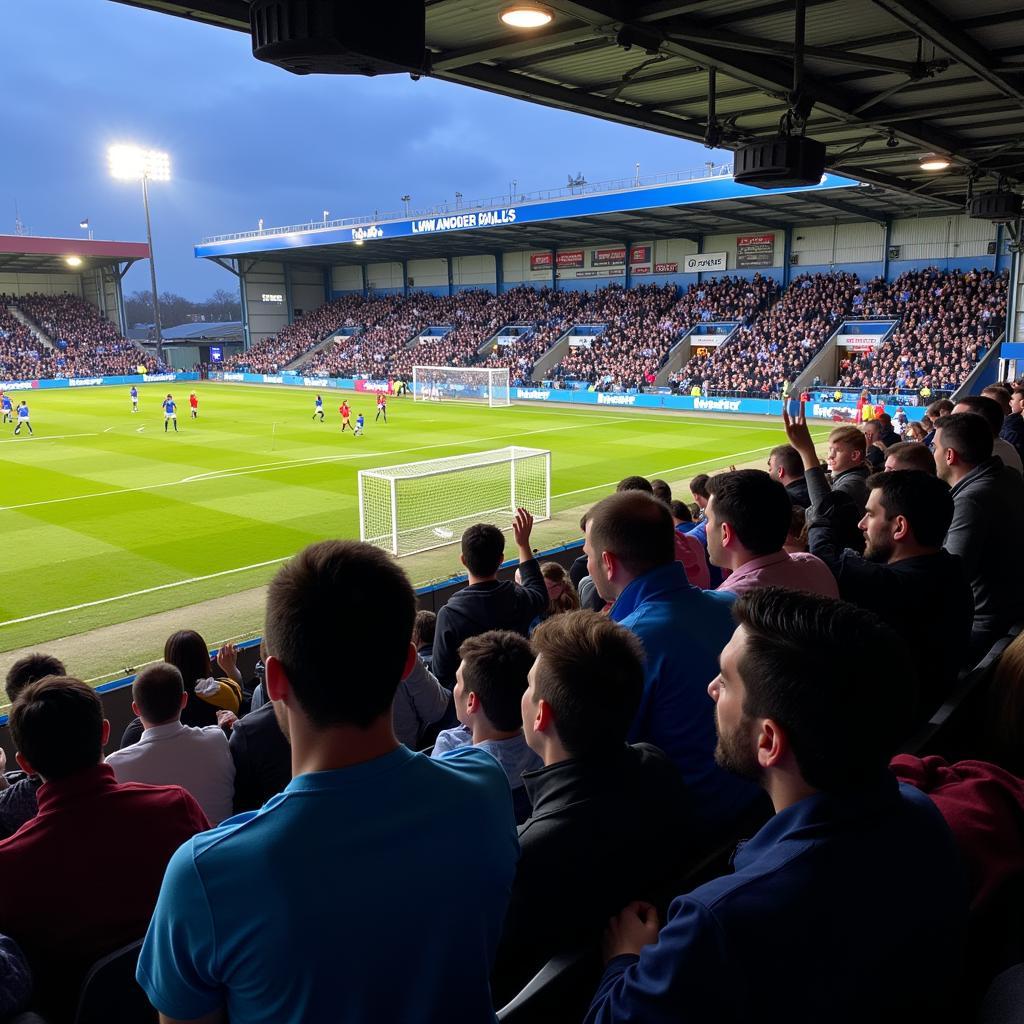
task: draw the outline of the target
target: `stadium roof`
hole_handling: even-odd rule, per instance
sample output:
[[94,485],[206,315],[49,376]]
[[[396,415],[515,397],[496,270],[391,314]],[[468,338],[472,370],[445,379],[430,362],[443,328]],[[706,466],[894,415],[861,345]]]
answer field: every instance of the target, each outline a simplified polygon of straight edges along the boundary
[[[76,238],[60,238],[16,235],[12,236],[0,235],[0,270],[28,273],[50,272],[55,273],[82,272],[94,268],[127,265],[149,257],[149,249],[146,243],[107,241]],[[68,262],[75,258],[81,261],[76,265]]]
[[242,335],[242,324],[239,320],[230,322],[210,322],[186,323],[163,329],[162,338],[167,341],[182,340],[217,339],[227,338]]
[[[544,0],[556,16],[549,28],[528,32],[507,28],[497,18],[507,0],[425,0],[427,43],[434,77],[697,141],[709,138],[709,80],[714,77],[715,122],[710,126],[711,140],[729,148],[773,136],[787,108],[793,81],[794,0],[588,0]],[[807,0],[803,88],[813,102],[806,133],[828,145],[828,169],[952,210],[963,208],[971,178],[981,190],[993,189],[1002,175],[1012,187],[1024,182],[1024,6],[1015,0]],[[133,5],[249,32],[248,0],[119,0]],[[933,152],[950,156],[952,167],[939,175],[920,169],[920,157]]]

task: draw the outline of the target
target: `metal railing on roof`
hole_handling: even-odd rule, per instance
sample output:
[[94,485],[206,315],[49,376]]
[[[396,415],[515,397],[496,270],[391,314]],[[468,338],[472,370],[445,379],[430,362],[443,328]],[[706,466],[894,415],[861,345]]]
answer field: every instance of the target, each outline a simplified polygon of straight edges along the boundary
[[287,234],[331,230],[339,228],[413,219],[446,214],[451,215],[505,206],[520,206],[563,198],[608,193],[711,178],[732,177],[733,167],[729,164],[711,164],[698,169],[608,180],[594,183],[585,182],[525,193],[505,193],[475,200],[459,199],[451,202],[447,201],[430,207],[397,211],[375,211],[370,215],[307,222],[299,224],[208,236],[202,239],[202,244],[247,239],[256,239]]

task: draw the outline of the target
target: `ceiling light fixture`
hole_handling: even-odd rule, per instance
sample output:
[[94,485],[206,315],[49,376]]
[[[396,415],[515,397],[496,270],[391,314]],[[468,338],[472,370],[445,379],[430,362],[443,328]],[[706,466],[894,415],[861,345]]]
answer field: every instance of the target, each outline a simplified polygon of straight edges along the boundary
[[77,267],[81,265],[82,261],[80,257],[76,255],[68,255],[65,259],[66,264],[71,267]]
[[511,28],[522,29],[534,29],[542,27],[551,23],[554,16],[552,11],[544,5],[532,3],[518,3],[503,9],[500,14],[500,21]]
[[936,153],[931,153],[922,157],[919,165],[921,170],[933,172],[941,171],[945,170],[949,167],[951,162],[949,158]]

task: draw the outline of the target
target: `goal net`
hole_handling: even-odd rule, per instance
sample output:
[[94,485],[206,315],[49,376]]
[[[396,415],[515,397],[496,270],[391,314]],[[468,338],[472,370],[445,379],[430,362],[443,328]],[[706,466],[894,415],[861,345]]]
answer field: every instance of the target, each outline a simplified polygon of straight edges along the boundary
[[510,447],[502,449],[358,471],[360,539],[386,549],[399,556],[417,553],[460,541],[463,530],[472,523],[487,522],[507,529],[517,507],[524,507],[538,520],[550,519],[550,450]]
[[414,400],[427,401],[467,400],[487,402],[490,407],[511,405],[509,368],[471,368],[428,366],[413,366],[412,392]]

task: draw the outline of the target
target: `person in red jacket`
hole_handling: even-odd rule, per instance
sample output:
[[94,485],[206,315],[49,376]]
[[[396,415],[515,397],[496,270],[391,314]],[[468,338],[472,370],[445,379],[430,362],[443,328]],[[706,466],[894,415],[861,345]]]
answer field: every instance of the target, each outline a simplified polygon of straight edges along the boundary
[[0,908],[0,932],[14,939],[26,954],[35,977],[36,1008],[55,1024],[72,1019],[82,979],[95,960],[143,937],[155,906],[165,868],[175,850],[188,839],[211,826],[194,798],[181,787],[118,783],[102,757],[110,728],[96,692],[77,679],[50,675],[20,691],[10,711],[10,727],[20,768],[44,780],[37,793],[38,814],[0,844],[0,871],[5,882]]

